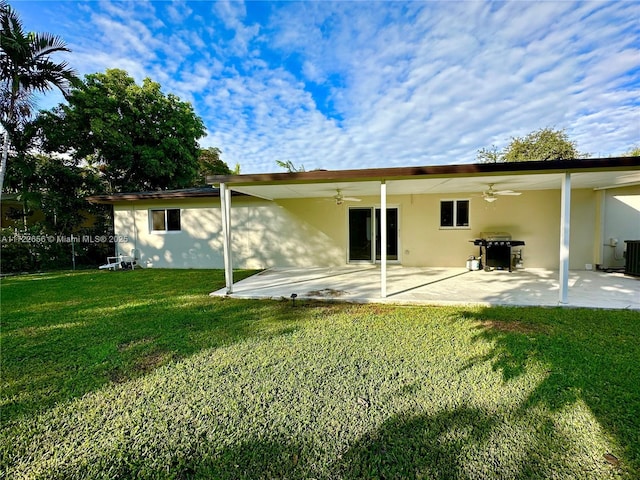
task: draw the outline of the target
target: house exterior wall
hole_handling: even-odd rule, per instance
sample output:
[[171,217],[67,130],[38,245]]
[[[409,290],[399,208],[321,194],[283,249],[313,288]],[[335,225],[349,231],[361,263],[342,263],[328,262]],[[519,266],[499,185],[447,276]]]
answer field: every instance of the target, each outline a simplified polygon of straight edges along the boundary
[[[469,194],[436,194],[390,195],[387,202],[389,207],[397,207],[399,212],[399,263],[408,266],[446,267],[463,266],[470,255],[478,255],[478,248],[469,242],[485,231],[508,231],[516,240],[524,240],[526,244],[522,249],[525,267],[557,269],[559,260],[560,215],[560,190],[555,190],[524,191],[520,196],[502,197],[492,204]],[[233,197],[231,215],[233,268],[339,266],[347,263],[349,207],[379,207],[379,197],[362,197],[362,202],[346,203],[339,206],[329,199],[308,198],[270,201],[249,197]],[[167,268],[223,268],[220,204],[217,197],[175,200],[123,202],[114,206],[115,235],[129,239],[116,245],[120,253],[129,255],[134,248],[138,253],[139,263],[144,267]],[[598,231],[599,220],[596,214],[600,204],[598,192],[577,189],[572,191],[571,208],[570,269],[584,269],[587,263],[596,263],[597,251],[594,247],[594,232]],[[470,200],[470,227],[461,229],[440,229],[440,200]],[[148,211],[157,208],[181,208],[181,230],[177,232],[151,233]],[[620,233],[620,241],[627,239]]]
[[625,261],[623,253],[625,249],[625,240],[640,240],[640,185],[630,187],[610,189],[601,192],[601,207],[603,216],[602,220],[601,235],[597,236],[598,245],[600,252],[600,263],[605,267],[624,267]]
[[[469,255],[479,255],[479,249],[470,241],[479,237],[481,232],[504,231],[511,233],[514,239],[525,241],[526,245],[522,248],[525,267],[557,269],[559,260],[560,214],[560,190],[555,190],[525,191],[521,196],[504,197],[491,204],[469,194],[395,195],[388,196],[388,206],[399,208],[399,263],[409,266],[446,267],[464,266]],[[346,262],[348,205],[359,208],[379,206],[379,197],[362,197],[362,201],[337,207],[329,202],[330,210],[314,211],[310,206],[320,201],[315,199],[294,199],[282,204],[289,208],[295,208],[298,217],[302,217],[317,229],[325,232],[339,248],[343,249],[343,263]],[[596,220],[594,213],[596,194],[590,190],[572,190],[571,268],[583,269],[586,263],[593,263],[593,234]],[[447,229],[440,227],[440,204],[441,200],[470,200],[470,226],[466,228]]]
[[[593,253],[594,236],[597,228],[597,217],[595,213],[597,209],[597,193],[590,189],[579,189],[571,191],[571,206],[570,221],[571,225],[570,234],[570,247],[569,268],[575,270],[585,270],[589,264],[594,269],[595,259]],[[558,209],[558,220],[560,214]]]
[[[128,202],[114,205],[114,232],[119,241],[117,245],[117,254],[130,255],[135,249],[138,262],[142,267],[166,268],[224,268],[219,198],[181,199],[177,201],[146,201]],[[246,197],[233,197],[231,222],[234,268],[261,269],[276,266],[307,266],[331,264],[339,264],[342,259],[340,250],[325,233],[314,228],[313,224],[305,221],[277,203]],[[181,208],[181,232],[151,232],[150,219],[150,209]]]
[[[180,268],[219,268],[222,263],[222,248],[219,240],[220,220],[220,209],[213,206],[206,200],[182,200],[178,202],[160,201],[139,201],[114,205],[114,235],[120,241],[116,244],[117,254],[130,255],[136,249],[138,262],[143,267]],[[174,232],[152,233],[150,223],[150,209],[181,208],[181,231]]]
[[[404,232],[406,239],[404,249],[409,252],[405,259],[405,264],[411,266],[463,266],[469,255],[479,255],[479,249],[469,241],[480,237],[481,232],[509,232],[514,240],[524,240],[526,245],[522,248],[525,267],[557,268],[559,253],[559,220],[560,194],[556,191],[528,191],[519,196],[502,197],[490,204],[479,197],[473,197],[468,194],[452,195],[414,195],[405,212],[406,220],[402,223],[410,229],[418,229],[413,232]],[[441,229],[439,223],[440,200],[470,199],[470,224],[468,229]]]

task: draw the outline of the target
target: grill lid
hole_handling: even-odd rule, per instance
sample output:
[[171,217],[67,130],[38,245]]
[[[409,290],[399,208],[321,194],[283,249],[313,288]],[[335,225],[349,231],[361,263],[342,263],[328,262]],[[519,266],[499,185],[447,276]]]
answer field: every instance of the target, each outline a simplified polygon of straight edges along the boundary
[[512,239],[510,233],[506,232],[480,232],[480,238],[484,240],[491,241],[508,241]]

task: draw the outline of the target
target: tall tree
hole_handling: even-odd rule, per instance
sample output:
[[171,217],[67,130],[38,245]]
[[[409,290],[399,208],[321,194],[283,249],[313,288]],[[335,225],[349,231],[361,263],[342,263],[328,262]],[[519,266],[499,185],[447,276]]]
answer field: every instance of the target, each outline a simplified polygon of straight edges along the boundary
[[176,95],[163,93],[159,84],[146,77],[140,86],[124,70],[110,69],[103,73],[86,75],[84,83],[72,90],[68,98],[68,105],[60,105],[51,111],[41,113],[40,124],[44,139],[43,148],[47,151],[65,152],[79,162],[83,161],[101,170],[107,191],[116,192],[179,188],[192,186],[197,180],[199,147],[197,140],[205,135],[204,125],[189,103],[181,101]]
[[33,139],[34,131],[32,122],[25,122],[23,126],[13,132],[11,139],[12,146],[8,161],[3,186],[3,193],[14,193],[22,205],[22,212],[20,217],[23,230],[26,230],[28,219],[33,212],[39,209],[39,195],[37,191],[39,184],[36,157],[30,153],[34,144]]
[[0,165],[0,193],[3,187],[11,135],[18,129],[21,124],[30,117],[33,107],[33,93],[45,92],[57,87],[65,96],[71,84],[76,81],[75,73],[66,62],[55,62],[51,60],[51,54],[69,51],[62,39],[58,36],[47,33],[25,33],[22,23],[16,12],[5,1],[0,3],[0,90],[1,121],[4,132],[2,159]]
[[556,130],[549,128],[542,128],[522,137],[513,137],[508,145],[500,152],[495,145],[488,149],[479,149],[477,156],[477,160],[484,163],[509,162],[538,161],[576,159],[588,156],[578,150],[576,142],[569,139],[564,129]]
[[199,165],[199,179],[200,183],[204,182],[207,175],[229,175],[233,174],[236,175],[240,173],[240,165],[236,164],[234,170],[231,170],[227,163],[221,159],[222,151],[216,147],[211,147],[200,150],[198,159]]
[[99,189],[98,184],[99,180],[97,175],[90,167],[70,165],[45,155],[37,155],[36,160],[37,168],[36,172],[39,178],[38,187],[33,189],[40,195],[40,207],[44,215],[44,224],[50,231],[63,232],[72,232],[82,224],[85,218],[84,213],[92,207],[84,198],[94,193]]

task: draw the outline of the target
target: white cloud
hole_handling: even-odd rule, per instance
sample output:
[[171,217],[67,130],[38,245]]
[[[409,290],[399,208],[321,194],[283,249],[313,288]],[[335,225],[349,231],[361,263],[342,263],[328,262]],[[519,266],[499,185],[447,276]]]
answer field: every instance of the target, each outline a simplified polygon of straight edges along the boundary
[[147,2],[79,4],[75,23],[65,14],[62,35],[73,49],[73,62],[83,74],[116,67],[129,71],[138,81],[148,75],[169,91],[192,103],[205,122],[209,136],[201,144],[222,148],[224,161],[240,164],[244,173],[276,170],[275,160],[290,160],[307,168],[358,168],[378,166],[472,162],[479,148],[506,144],[510,139],[543,127],[565,128],[582,150],[598,155],[619,154],[640,141],[640,49],[638,45],[640,4],[633,2],[384,2],[374,4],[355,2],[288,2],[273,4],[223,1],[158,3]]
[[194,11],[189,7],[185,1],[173,1],[171,4],[167,5],[166,9],[170,20],[175,24],[181,24],[189,18]]
[[[571,137],[577,139],[583,150],[593,151],[593,142],[600,142],[599,150],[621,148],[607,145],[639,137],[637,129],[626,125],[638,125],[637,102],[635,111],[624,107],[638,90],[638,77],[626,99],[602,96],[621,87],[623,75],[638,67],[638,51],[628,46],[628,36],[614,27],[595,34],[603,21],[597,5],[592,12],[573,12],[570,4],[539,3],[502,5],[498,12],[490,13],[487,6],[474,4],[469,12],[466,3],[440,9],[430,4],[411,22],[383,24],[368,11],[353,17],[347,5],[344,10],[309,14],[306,6],[278,25],[285,31],[280,40],[283,50],[303,55],[305,77],[312,81],[337,72],[345,77],[345,87],[339,90],[338,105],[345,118],[342,129],[330,131],[329,139],[336,135],[349,140],[336,143],[350,148],[339,152],[343,166],[353,167],[374,165],[473,161],[478,148],[496,143],[504,145],[511,136],[522,135],[541,127],[567,128]],[[331,158],[333,144],[306,138],[306,151],[326,152],[308,160],[320,167],[324,158]],[[590,103],[607,112],[597,123],[579,112]],[[625,111],[625,125],[620,125],[615,112]],[[580,20],[591,16],[597,24],[591,25]],[[303,25],[308,36],[294,27],[298,23]],[[322,36],[323,29],[332,30],[333,36]],[[487,23],[478,25],[477,15]],[[306,152],[297,156],[308,159]]]

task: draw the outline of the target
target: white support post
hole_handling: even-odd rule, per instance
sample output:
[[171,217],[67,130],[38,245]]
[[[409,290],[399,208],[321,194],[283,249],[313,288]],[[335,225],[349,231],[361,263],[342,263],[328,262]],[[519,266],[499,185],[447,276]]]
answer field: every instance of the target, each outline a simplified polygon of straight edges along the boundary
[[233,273],[232,250],[232,245],[231,222],[231,189],[227,188],[226,191],[226,196],[225,200],[226,206],[227,236],[228,267],[228,271],[227,288],[229,294],[233,293]]
[[565,173],[562,182],[561,195],[560,242],[559,285],[560,283],[559,298],[559,304],[568,304],[569,259],[570,241],[570,213],[571,191],[571,177],[570,173]]
[[381,298],[386,298],[387,294],[387,194],[386,183],[384,180],[381,182],[380,199],[381,208],[380,213],[380,233],[381,231],[380,240],[381,244],[380,247],[381,257],[380,261],[381,269]]
[[231,225],[230,218],[231,196],[231,192],[224,183],[220,183],[220,190],[221,214],[223,239],[223,254],[225,273],[225,281],[227,294],[233,293],[233,274],[231,256]]

